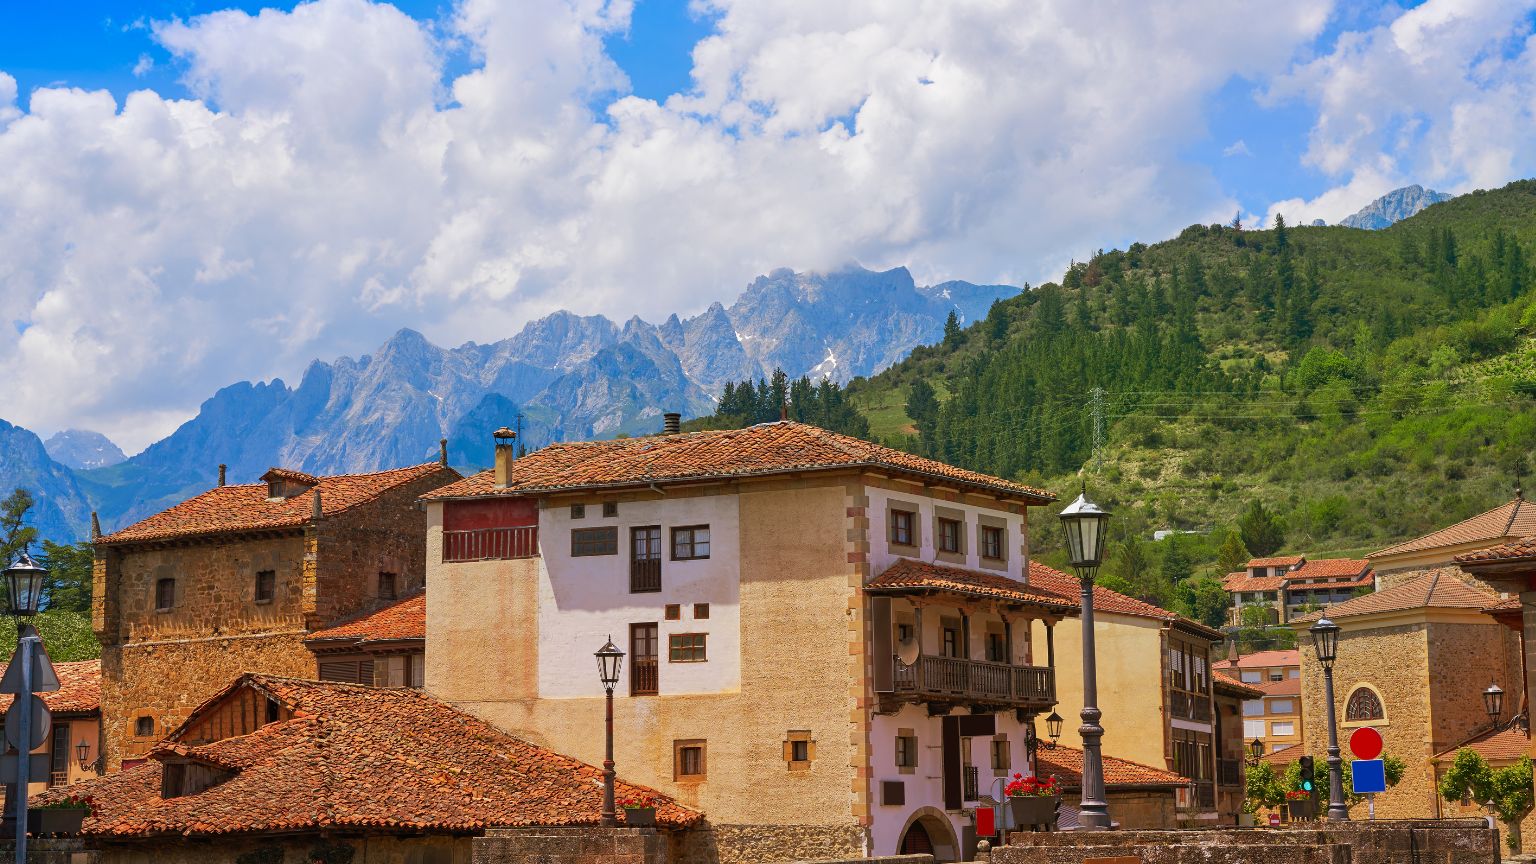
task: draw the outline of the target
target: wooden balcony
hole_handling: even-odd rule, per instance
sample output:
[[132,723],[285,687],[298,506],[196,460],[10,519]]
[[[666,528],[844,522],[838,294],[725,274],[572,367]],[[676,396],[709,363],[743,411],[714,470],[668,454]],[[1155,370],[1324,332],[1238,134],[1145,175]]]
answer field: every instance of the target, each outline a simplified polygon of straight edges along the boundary
[[928,655],[922,655],[909,665],[894,657],[893,691],[886,695],[891,701],[930,702],[931,709],[962,704],[991,709],[1019,708],[1032,710],[1048,708],[1056,703],[1054,673],[1050,667],[1023,666]]
[[1170,713],[1172,717],[1197,722],[1206,723],[1210,722],[1212,717],[1210,700],[1203,695],[1177,690],[1170,690]]
[[443,561],[449,563],[530,558],[539,556],[537,525],[448,531],[443,531]]
[[633,559],[631,563],[630,588],[630,593],[645,593],[658,592],[662,589],[661,576],[661,558],[647,558],[645,559]]

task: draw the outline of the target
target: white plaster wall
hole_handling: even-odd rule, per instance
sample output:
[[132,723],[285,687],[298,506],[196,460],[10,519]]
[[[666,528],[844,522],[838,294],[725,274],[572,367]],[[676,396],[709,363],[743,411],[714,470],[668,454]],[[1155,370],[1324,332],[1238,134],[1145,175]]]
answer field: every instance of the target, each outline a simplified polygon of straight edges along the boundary
[[[876,487],[867,487],[870,501],[868,509],[872,572],[877,575],[904,556],[891,552],[887,519],[887,507],[892,500],[918,504],[921,547],[918,559],[927,562],[937,561],[934,543],[934,506],[965,512],[966,554],[965,567],[1004,574],[1015,579],[1025,579],[1026,565],[1023,552],[1025,523],[1023,516],[1011,513],[1004,509],[982,508],[967,504],[932,499],[915,490],[910,493],[900,493]],[[1004,544],[1007,556],[1006,570],[982,566],[979,552],[980,524],[977,517],[982,514],[1005,520],[1008,526]]]
[[[540,512],[539,661],[539,694],[543,699],[602,696],[593,653],[610,637],[628,655],[629,624],[654,622],[658,625],[659,689],[661,695],[734,692],[740,690],[739,511],[736,495],[718,495],[620,503],[617,517],[603,517],[600,499],[587,500],[584,518],[571,520],[569,505],[549,507]],[[631,527],[661,525],[664,548],[661,592],[632,594],[629,589]],[[671,527],[709,525],[712,557],[702,560],[673,561],[671,557]],[[570,557],[572,529],[611,527],[617,527],[619,555]],[[668,635],[680,633],[708,633],[706,662],[669,663]],[[681,604],[681,620],[666,621],[663,607],[671,603]],[[709,603],[709,619],[695,621],[693,605]],[[628,692],[628,656],[619,691]]]
[[[902,831],[911,815],[925,806],[944,811],[942,779],[942,717],[929,717],[922,705],[907,705],[894,715],[874,715],[871,730],[871,745],[874,800],[872,834],[873,856],[897,854]],[[996,733],[1008,735],[1013,768],[1008,773],[1032,773],[1025,750],[1025,724],[1019,723],[1012,711],[996,713]],[[912,774],[902,774],[895,762],[895,742],[898,729],[914,729],[918,739],[918,764]],[[980,795],[991,794],[996,779],[991,766],[990,738],[971,739],[973,765],[978,766]],[[904,780],[906,803],[900,807],[879,804],[880,781]],[[961,837],[963,826],[971,824],[972,815],[966,811],[949,811],[947,815],[956,839]]]

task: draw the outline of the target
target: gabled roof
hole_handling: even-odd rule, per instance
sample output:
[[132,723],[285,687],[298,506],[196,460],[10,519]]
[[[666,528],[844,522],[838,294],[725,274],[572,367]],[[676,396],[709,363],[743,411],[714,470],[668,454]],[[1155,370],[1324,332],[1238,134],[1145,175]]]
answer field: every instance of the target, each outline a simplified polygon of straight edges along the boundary
[[1260,692],[1263,697],[1276,697],[1299,696],[1301,692],[1301,678],[1293,678],[1288,676],[1279,681],[1267,681],[1252,686]]
[[1523,497],[1518,497],[1495,508],[1434,532],[1390,546],[1367,555],[1368,559],[1475,543],[1487,543],[1491,545],[1507,539],[1536,535],[1536,508],[1524,501]]
[[445,479],[460,476],[450,468],[433,462],[394,470],[362,474],[338,475],[319,478],[311,490],[286,499],[269,500],[267,484],[247,484],[216,487],[95,541],[107,545],[154,541],[203,535],[282,529],[302,526],[312,519],[315,491],[321,495],[322,519],[374,500],[391,489],[441,473]]
[[1252,699],[1261,698],[1264,694],[1260,688],[1243,682],[1222,671],[1212,677],[1213,686],[1218,693],[1223,693],[1243,699]]
[[382,608],[346,617],[325,628],[311,633],[304,641],[312,647],[323,647],[315,644],[331,641],[341,641],[360,646],[375,642],[390,642],[426,639],[426,596],[424,590]]
[[[1191,784],[1190,779],[1170,771],[1107,755],[1102,755],[1105,786],[1110,789],[1176,787]],[[1055,776],[1064,790],[1078,789],[1081,785],[1083,752],[1079,749],[1059,745],[1052,749],[1041,747],[1036,752],[1036,775],[1042,777]]]
[[1298,555],[1282,556],[1250,559],[1245,565],[1246,568],[1273,567],[1293,567],[1306,560],[1304,556]]
[[[1184,629],[1192,630],[1212,640],[1222,638],[1219,631],[1160,607],[1095,584],[1093,598],[1094,612],[1105,612],[1153,619],[1168,622]],[[1073,606],[1080,608],[1081,588],[1077,578],[1032,560],[1029,564],[1029,579],[1031,584],[1071,599]]]
[[553,444],[514,460],[507,487],[495,487],[493,471],[482,472],[422,496],[428,500],[547,493],[570,490],[642,486],[654,483],[748,477],[839,468],[867,468],[922,479],[936,480],[1033,504],[1047,504],[1055,498],[1048,492],[793,421],[778,421],[740,429],[681,433],[648,437]]
[[1257,577],[1249,576],[1246,571],[1229,573],[1222,581],[1222,588],[1229,592],[1271,592],[1280,590],[1286,584],[1287,576],[1269,576]]
[[1531,739],[1527,731],[1518,723],[1508,723],[1500,727],[1482,732],[1432,757],[1432,761],[1446,761],[1454,759],[1457,751],[1464,748],[1473,750],[1497,768],[1502,763],[1512,763],[1530,751]]
[[980,571],[902,558],[866,584],[865,590],[871,593],[903,593],[927,590],[991,598],[1017,603],[1043,606],[1063,612],[1076,608],[1079,604],[1076,598],[1013,579],[998,573]]
[[[593,825],[599,821],[602,798],[601,770],[506,734],[422,692],[247,674],[192,715],[187,722],[245,687],[277,700],[294,714],[291,719],[266,725],[253,733],[201,745],[180,744],[174,734],[142,764],[44,794],[40,801],[72,794],[93,796],[97,812],[84,823],[84,835],[115,839],[168,835],[178,837],[335,830],[394,832],[475,832],[496,826]],[[232,772],[228,778],[200,792],[167,799],[160,796],[164,761],[201,761]],[[675,829],[696,823],[702,815],[650,789],[620,781],[618,795],[656,798],[658,824]]]
[[1367,560],[1339,558],[1341,559],[1310,559],[1289,574],[1289,579],[1319,579],[1323,578],[1334,579],[1363,576],[1370,569],[1371,563]]
[[[99,712],[101,687],[101,660],[60,662],[52,664],[60,683],[59,691],[40,694],[46,707],[55,714],[89,714]],[[14,699],[11,694],[0,694],[0,715],[8,711]]]
[[1294,619],[1292,624],[1313,622],[1325,616],[1335,621],[1348,617],[1421,608],[1464,608],[1481,610],[1497,601],[1497,594],[1470,586],[1459,577],[1460,569],[1453,567],[1430,569],[1417,577],[1394,587],[1352,599]]
[[1281,749],[1260,756],[1260,761],[1276,766],[1287,766],[1306,754],[1303,744],[1299,742]]
[[1536,557],[1536,536],[1524,538],[1489,548],[1459,555],[1454,559],[1459,563],[1471,564],[1512,562]]
[[1272,649],[1241,655],[1234,659],[1216,661],[1212,666],[1224,668],[1251,669],[1300,665],[1300,652],[1296,649]]

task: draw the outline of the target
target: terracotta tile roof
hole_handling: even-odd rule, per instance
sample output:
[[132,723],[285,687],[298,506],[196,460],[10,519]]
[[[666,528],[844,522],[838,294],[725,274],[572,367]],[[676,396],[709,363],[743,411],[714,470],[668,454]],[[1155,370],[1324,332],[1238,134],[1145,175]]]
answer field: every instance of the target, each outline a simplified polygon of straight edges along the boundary
[[1271,567],[1291,567],[1299,564],[1306,560],[1304,556],[1296,555],[1250,559],[1246,564],[1246,568]]
[[1294,578],[1288,579],[1286,587],[1287,591],[1303,592],[1313,590],[1366,587],[1375,585],[1376,580],[1374,572],[1367,572],[1358,576],[1322,579],[1311,581],[1301,582]]
[[1253,699],[1260,698],[1264,695],[1260,688],[1253,685],[1242,682],[1226,673],[1219,672],[1211,678],[1217,693],[1225,692],[1226,695],[1233,695],[1243,699]]
[[1536,537],[1526,537],[1522,539],[1485,549],[1456,556],[1455,560],[1460,563],[1497,562],[1513,561],[1536,557]]
[[1281,576],[1251,577],[1245,571],[1228,574],[1222,581],[1222,587],[1229,592],[1246,592],[1277,591],[1284,587],[1287,577]]
[[1267,753],[1260,757],[1260,761],[1279,767],[1287,766],[1306,754],[1303,744],[1298,742],[1282,749]]
[[[87,714],[99,712],[101,687],[101,660],[96,660],[53,663],[53,667],[60,682],[60,690],[49,693],[40,694],[47,708],[55,714]],[[7,711],[15,698],[9,694],[0,694],[0,715]]]
[[[268,501],[265,483],[217,487],[97,540],[97,544],[120,544],[232,532],[266,530],[303,526],[312,516],[314,490],[287,499]],[[445,479],[459,476],[451,469],[435,462],[381,472],[313,478],[321,496],[322,516],[328,517],[373,500],[390,489],[441,472]]]
[[[1170,611],[1095,584],[1093,597],[1095,612],[1106,612],[1171,621],[1180,617]],[[1075,577],[1032,560],[1029,564],[1029,579],[1031,584],[1069,598],[1074,607],[1080,606],[1080,581]]]
[[926,589],[1000,599],[1014,602],[1045,606],[1065,611],[1079,606],[1077,598],[1022,582],[997,573],[978,571],[902,558],[867,583],[865,589],[874,593],[884,593],[904,589]]
[[265,482],[276,480],[281,481],[290,481],[312,487],[320,483],[320,478],[313,475],[295,470],[278,467],[273,467],[259,478]]
[[1370,568],[1370,562],[1366,560],[1346,559],[1316,559],[1307,561],[1303,565],[1291,572],[1289,578],[1293,579],[1318,579],[1323,578],[1336,579],[1348,577],[1353,578],[1363,576]]
[[1300,696],[1301,690],[1301,682],[1300,678],[1287,677],[1279,681],[1271,681],[1263,682],[1253,686],[1266,697]]
[[1316,621],[1325,615],[1333,620],[1362,615],[1422,608],[1466,608],[1482,610],[1497,599],[1497,595],[1470,585],[1459,578],[1460,568],[1447,567],[1429,570],[1417,577],[1391,588],[1358,597],[1294,619],[1292,623],[1308,623]]
[[1473,737],[1432,757],[1432,761],[1448,761],[1454,758],[1457,751],[1464,748],[1473,750],[1481,755],[1496,767],[1500,767],[1500,763],[1512,763],[1531,751],[1531,740],[1529,734],[1517,724],[1511,723],[1500,728],[1488,730]]
[[[1173,772],[1103,754],[1105,786],[1110,789],[1132,787],[1173,787],[1187,785],[1192,781]],[[1055,776],[1064,789],[1078,789],[1081,784],[1083,752],[1079,749],[1063,746],[1047,749],[1042,746],[1037,751],[1037,775],[1042,777]]]
[[1518,595],[1512,595],[1484,608],[1483,611],[1489,613],[1518,612],[1522,609],[1522,603]]
[[1490,545],[1509,539],[1536,535],[1536,508],[1518,497],[1493,509],[1434,532],[1390,546],[1367,555],[1368,559],[1485,541]]
[[448,485],[423,497],[430,499],[535,494],[572,489],[630,486],[712,478],[745,477],[834,468],[869,468],[911,476],[947,480],[964,486],[1003,494],[1038,505],[1055,500],[1051,493],[797,422],[779,421],[740,429],[682,433],[649,437],[553,444],[515,460],[507,488],[496,488],[492,471],[483,472]]
[[[159,835],[190,836],[300,831],[471,832],[498,826],[597,824],[601,812],[601,769],[518,739],[419,691],[246,675],[197,711],[203,711],[244,687],[275,699],[294,712],[292,719],[270,724],[253,733],[201,745],[180,743],[174,733],[143,764],[47,793],[43,796],[92,795],[99,809],[84,825],[85,836],[126,839]],[[233,772],[228,778],[200,792],[167,799],[159,794],[165,760],[198,760]],[[655,791],[620,781],[618,795],[652,797],[658,801],[657,823],[670,829],[692,825],[703,817]]]
[[315,631],[305,638],[306,643],[313,643],[340,640],[362,644],[373,642],[412,640],[424,640],[426,633],[426,594],[422,591],[377,610],[346,617],[323,629]]
[[1272,649],[1239,656],[1235,661],[1231,660],[1218,661],[1212,665],[1224,668],[1251,669],[1300,665],[1300,652],[1296,649]]

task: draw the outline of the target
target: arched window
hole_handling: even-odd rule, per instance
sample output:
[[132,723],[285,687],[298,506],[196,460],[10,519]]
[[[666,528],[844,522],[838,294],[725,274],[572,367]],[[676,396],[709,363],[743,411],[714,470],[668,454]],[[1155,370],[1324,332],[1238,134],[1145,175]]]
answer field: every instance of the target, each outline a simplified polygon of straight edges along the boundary
[[1346,721],[1367,721],[1384,719],[1384,710],[1380,698],[1376,692],[1366,687],[1358,687],[1350,695],[1346,704]]

